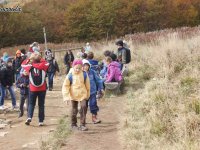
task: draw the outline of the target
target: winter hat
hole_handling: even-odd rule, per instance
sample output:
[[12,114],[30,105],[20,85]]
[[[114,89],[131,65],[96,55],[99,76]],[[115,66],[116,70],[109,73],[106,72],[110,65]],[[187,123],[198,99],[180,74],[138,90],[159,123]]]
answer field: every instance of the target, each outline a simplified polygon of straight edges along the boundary
[[35,52],[39,52],[40,50],[39,46],[36,47],[35,45],[33,48],[32,46],[32,50]]
[[72,66],[75,67],[73,66],[79,65],[83,65],[83,63],[81,59],[75,59],[73,62]]
[[123,46],[123,41],[122,40],[118,40],[116,43],[116,45]]
[[17,50],[16,53],[16,55],[19,54],[21,55],[21,51],[19,50]]
[[85,59],[82,60],[83,65],[86,64],[90,65],[88,66],[91,67],[91,65],[89,61]]

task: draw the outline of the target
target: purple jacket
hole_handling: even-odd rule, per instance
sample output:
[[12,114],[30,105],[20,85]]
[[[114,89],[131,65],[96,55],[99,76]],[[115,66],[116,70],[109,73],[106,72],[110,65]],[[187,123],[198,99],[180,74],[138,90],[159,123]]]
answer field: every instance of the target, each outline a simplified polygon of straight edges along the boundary
[[119,66],[121,65],[117,62],[115,61],[114,61],[112,62],[108,65],[108,71],[106,77],[106,81],[104,82],[118,82],[122,80],[122,74]]

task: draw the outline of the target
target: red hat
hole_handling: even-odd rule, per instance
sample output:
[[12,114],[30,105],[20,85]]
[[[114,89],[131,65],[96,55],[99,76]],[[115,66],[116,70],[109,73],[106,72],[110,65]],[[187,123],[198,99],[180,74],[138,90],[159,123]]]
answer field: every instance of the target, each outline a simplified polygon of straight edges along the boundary
[[82,60],[81,59],[78,59],[74,60],[72,65],[73,67],[77,65],[83,65]]

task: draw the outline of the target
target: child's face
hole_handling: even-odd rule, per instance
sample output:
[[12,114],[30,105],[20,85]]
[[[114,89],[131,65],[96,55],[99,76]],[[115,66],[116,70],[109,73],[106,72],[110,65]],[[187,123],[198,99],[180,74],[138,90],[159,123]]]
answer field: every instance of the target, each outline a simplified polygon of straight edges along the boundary
[[108,61],[106,61],[106,64],[109,65],[111,63]]
[[16,56],[16,57],[20,57],[21,55],[19,52]]
[[90,66],[88,64],[84,64],[83,66],[83,70],[87,72],[88,71],[89,71]]
[[74,72],[78,74],[79,73],[80,73],[82,69],[82,65],[76,65],[72,68],[74,68]]

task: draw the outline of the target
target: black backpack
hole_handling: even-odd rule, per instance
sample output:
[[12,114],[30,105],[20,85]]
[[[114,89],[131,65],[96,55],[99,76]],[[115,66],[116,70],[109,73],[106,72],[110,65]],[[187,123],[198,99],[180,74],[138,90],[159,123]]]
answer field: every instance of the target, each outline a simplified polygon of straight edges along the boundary
[[33,67],[30,69],[29,78],[29,79],[32,85],[36,87],[40,87],[44,84],[45,80],[46,74],[44,70],[41,70]]
[[126,48],[124,48],[126,51],[126,64],[130,63],[131,61],[131,53],[130,49]]

